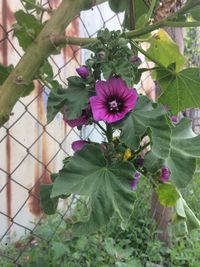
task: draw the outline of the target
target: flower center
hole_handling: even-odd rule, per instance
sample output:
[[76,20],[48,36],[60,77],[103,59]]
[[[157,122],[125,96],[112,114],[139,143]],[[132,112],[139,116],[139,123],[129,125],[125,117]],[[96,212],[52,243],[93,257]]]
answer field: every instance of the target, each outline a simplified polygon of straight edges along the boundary
[[121,103],[119,103],[115,100],[114,100],[110,102],[109,103],[111,112],[113,110],[119,110],[119,109],[118,105]]
[[123,102],[120,98],[113,96],[107,99],[107,104],[106,102],[107,109],[109,113],[115,114],[122,111],[123,109]]

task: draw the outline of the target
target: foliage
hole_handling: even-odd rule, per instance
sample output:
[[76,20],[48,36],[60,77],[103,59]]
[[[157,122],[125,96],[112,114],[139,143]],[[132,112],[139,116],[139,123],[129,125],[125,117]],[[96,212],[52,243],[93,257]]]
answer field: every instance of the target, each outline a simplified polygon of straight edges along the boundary
[[[131,190],[137,185],[136,181],[132,189],[131,185],[136,171],[142,174],[155,190],[162,205],[174,207],[174,214],[177,218],[176,223],[192,224],[193,228],[199,227],[200,223],[185,203],[183,206],[184,216],[180,216],[177,205],[182,197],[177,188],[186,187],[192,178],[196,167],[196,158],[200,157],[199,147],[200,143],[200,136],[195,136],[192,130],[191,122],[185,119],[176,124],[171,121],[170,115],[195,104],[191,100],[198,101],[198,97],[193,98],[198,90],[200,82],[198,74],[199,70],[191,68],[179,71],[182,67],[184,60],[178,51],[176,44],[172,42],[162,30],[159,34],[159,40],[149,39],[151,45],[146,55],[151,58],[155,58],[155,62],[162,65],[155,68],[159,82],[163,91],[158,100],[164,104],[168,104],[169,111],[165,106],[155,103],[146,97],[137,94],[130,86],[138,82],[137,76],[147,69],[139,69],[134,60],[137,59],[137,46],[132,47],[133,43],[121,37],[121,32],[110,32],[106,29],[98,33],[96,42],[86,47],[94,52],[81,69],[77,71],[79,76],[68,77],[68,90],[58,89],[50,93],[47,109],[49,121],[53,118],[60,109],[64,109],[67,120],[79,120],[85,110],[89,108],[88,119],[82,125],[93,124],[100,128],[108,140],[98,145],[93,141],[87,139],[87,144],[83,144],[74,155],[65,162],[62,170],[60,170],[48,194],[48,198],[43,204],[44,210],[47,210],[48,200],[56,205],[58,198],[64,195],[76,194],[88,197],[86,216],[74,222],[72,226],[73,235],[91,233],[108,224],[112,217],[118,215],[124,224],[134,205]],[[161,181],[161,169],[165,166],[170,169],[168,181]],[[160,51],[166,44],[166,49],[170,49],[172,56],[168,57]],[[146,163],[142,166],[136,162],[141,156]],[[137,97],[137,103],[133,105],[133,97]],[[130,151],[130,156],[124,156],[126,151]],[[55,205],[48,213],[55,212]],[[157,57],[154,50],[160,48]],[[123,114],[123,119],[118,119],[119,114]],[[118,131],[118,137],[114,138],[115,131]],[[106,82],[98,82],[102,79],[106,79]],[[179,89],[178,97],[174,96]],[[122,109],[130,105],[130,109]],[[188,93],[189,82],[191,87]],[[173,79],[169,79],[169,74]]]
[[[175,267],[179,266],[198,267],[199,263],[200,236],[199,231],[191,232],[187,237],[177,238],[173,237],[170,248],[166,248],[166,246],[156,238],[158,232],[155,224],[149,213],[149,200],[151,195],[150,188],[143,179],[132,196],[136,200],[134,208],[128,223],[123,226],[123,230],[119,225],[119,221],[115,216],[107,227],[95,234],[85,236],[73,237],[66,235],[66,224],[64,220],[69,221],[70,217],[66,216],[61,223],[62,218],[58,214],[49,216],[41,222],[34,232],[38,236],[24,238],[7,247],[5,252],[11,253],[15,259],[23,250],[28,241],[30,241],[18,263],[24,266],[36,267],[41,266],[50,267],[65,267],[92,266],[117,266],[130,267],[134,266],[141,267],[158,266],[156,265]],[[193,207],[199,214],[199,203],[196,198],[199,194],[199,177],[198,175],[192,185],[183,192],[189,205],[194,205]],[[81,203],[84,199],[79,200],[72,218],[75,217],[81,217],[84,213]],[[0,267],[13,267],[13,263],[9,263],[9,259],[3,258],[0,263]],[[46,240],[51,240],[48,247]],[[59,224],[59,227],[55,234],[55,230]],[[144,198],[138,198],[142,194]]]
[[[66,159],[63,164],[63,169],[52,175],[52,185],[41,185],[41,197],[43,209],[49,214],[53,214],[56,210],[60,198],[66,198],[72,194],[76,194],[87,198],[87,211],[84,217],[72,224],[73,234],[95,232],[109,223],[116,215],[123,225],[133,208],[134,203],[132,191],[137,183],[132,187],[135,177],[135,173],[139,173],[155,190],[162,205],[174,207],[174,217],[181,219],[184,224],[200,227],[200,223],[182,198],[179,189],[187,186],[192,179],[196,169],[196,158],[200,158],[200,136],[195,136],[192,131],[190,122],[184,119],[176,124],[171,119],[171,115],[175,114],[188,108],[200,106],[199,93],[200,77],[198,68],[190,68],[184,69],[185,58],[179,53],[177,45],[171,40],[164,30],[159,30],[155,35],[151,32],[164,26],[166,22],[173,26],[179,25],[188,26],[187,16],[193,18],[198,23],[199,17],[194,7],[198,8],[199,0],[187,1],[183,7],[173,14],[171,3],[160,5],[160,1],[151,0],[151,3],[144,1],[109,0],[109,4],[114,13],[125,11],[124,31],[110,31],[106,29],[99,31],[95,40],[88,39],[85,47],[93,52],[83,66],[89,75],[77,71],[79,76],[67,77],[68,87],[64,89],[53,77],[53,71],[47,59],[49,51],[59,52],[60,47],[53,36],[42,36],[49,39],[49,49],[42,55],[43,63],[39,65],[31,80],[37,78],[41,79],[51,90],[48,100],[47,109],[47,120],[49,124],[58,112],[63,111],[66,123],[70,120],[80,122],[76,125],[80,128],[92,124],[99,128],[105,137],[105,141],[98,144],[93,140],[86,140],[86,146],[82,143],[73,156]],[[25,52],[38,40],[46,24],[43,20],[44,12],[48,12],[34,0],[29,1],[23,0],[28,10],[36,9],[37,17],[20,10],[15,13],[16,21],[14,28],[14,34],[18,39],[20,45]],[[142,72],[152,70],[140,68],[139,51],[155,64],[154,70],[161,92],[156,102],[138,94],[133,87],[139,84]],[[23,82],[20,75],[15,82],[19,85],[24,86],[23,97],[31,92],[32,86]],[[7,68],[0,66],[1,76],[1,84],[8,76],[12,67]],[[169,169],[168,181],[162,182],[161,177],[161,170],[164,166]],[[170,4],[169,16],[161,14],[158,22],[158,11]],[[145,52],[140,45],[144,39],[150,45],[149,49]],[[84,0],[83,8],[90,8],[93,1]],[[81,126],[80,120],[83,116],[87,117]],[[144,160],[144,165],[138,163],[138,159]],[[111,247],[113,241],[108,241]],[[127,28],[133,31],[127,32]]]

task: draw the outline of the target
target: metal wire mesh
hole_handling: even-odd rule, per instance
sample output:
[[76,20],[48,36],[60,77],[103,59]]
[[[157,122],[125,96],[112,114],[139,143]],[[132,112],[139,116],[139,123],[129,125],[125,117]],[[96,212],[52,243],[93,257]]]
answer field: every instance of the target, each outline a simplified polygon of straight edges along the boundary
[[[1,229],[0,240],[0,256],[7,259],[11,266],[28,266],[28,258],[27,265],[24,265],[24,253],[39,242],[44,241],[46,245],[44,252],[48,250],[51,245],[51,241],[54,237],[59,227],[70,213],[75,202],[80,202],[79,198],[74,197],[70,200],[62,202],[60,211],[57,212],[57,220],[48,238],[38,233],[38,228],[43,224],[46,219],[40,208],[39,189],[39,185],[43,182],[48,183],[50,174],[59,170],[63,159],[72,153],[70,147],[72,140],[83,138],[102,138],[100,131],[94,127],[85,129],[81,132],[75,129],[71,129],[63,122],[61,114],[57,116],[56,121],[53,125],[46,125],[45,110],[46,100],[50,90],[40,81],[35,82],[35,91],[27,98],[21,98],[18,102],[14,109],[10,119],[0,130],[0,149],[1,153],[0,172],[1,179],[0,188],[0,195],[1,199],[0,214]],[[99,29],[104,28],[116,29],[122,27],[123,15],[117,15],[111,12],[105,13],[100,5],[91,10],[76,19],[79,23],[79,28],[76,32],[83,36],[94,37]],[[74,46],[70,46],[62,52],[62,57],[58,60],[57,56],[50,57],[49,61],[53,67],[54,73],[54,78],[60,80],[58,81],[66,86],[65,77],[74,71],[74,67],[81,64],[88,56],[87,52],[81,53],[79,48]],[[13,39],[13,29],[2,23],[0,25],[0,43],[3,54],[10,48],[15,59],[14,66],[21,57],[23,53],[15,39]],[[150,78],[148,72],[143,79],[139,91],[153,97],[155,89],[154,84]],[[41,1],[43,7],[52,9],[56,6],[57,1]],[[137,205],[141,207],[145,200],[150,202],[150,194],[146,194],[145,198],[138,198]],[[10,242],[14,242],[15,253],[5,248]],[[91,25],[86,18],[89,15],[91,19],[93,16],[95,24]],[[4,55],[1,63],[5,64],[10,60]],[[19,242],[21,236],[27,236],[23,245]],[[146,225],[143,221],[140,226],[142,232],[145,229]],[[34,174],[30,183],[28,182],[31,171]],[[18,0],[19,7],[24,8],[23,2]],[[120,234],[120,230],[115,236],[116,241]],[[141,189],[138,194],[145,194]]]

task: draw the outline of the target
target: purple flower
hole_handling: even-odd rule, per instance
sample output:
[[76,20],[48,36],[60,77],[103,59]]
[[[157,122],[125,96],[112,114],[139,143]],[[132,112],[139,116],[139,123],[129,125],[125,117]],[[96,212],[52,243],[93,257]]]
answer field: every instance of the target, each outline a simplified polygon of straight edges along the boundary
[[85,144],[89,144],[89,142],[82,140],[77,140],[79,141],[75,141],[71,144],[73,145],[71,146],[75,153],[76,152],[82,150]]
[[140,168],[142,168],[144,164],[144,159],[140,157],[138,157],[135,161],[136,165]]
[[82,66],[78,68],[76,68],[76,71],[80,76],[81,77],[84,79],[86,79],[88,77],[90,73],[87,67],[86,66]]
[[94,120],[99,121],[103,120],[109,123],[112,123],[120,120],[124,118],[127,113],[131,111],[134,107],[138,98],[136,90],[132,88],[130,89],[126,86],[125,82],[120,78],[113,77],[106,81],[96,81],[96,92],[97,96],[90,97],[90,103],[94,119]]
[[67,119],[67,115],[66,112],[64,112],[63,119],[69,126],[73,128],[76,127],[80,126],[85,125],[87,124],[89,120],[90,107],[89,105],[82,111],[82,115],[79,117],[71,120]]
[[173,123],[177,123],[178,121],[178,117],[176,115],[172,115],[171,118],[171,120]]
[[170,175],[170,171],[168,167],[164,166],[161,168],[161,173],[160,180],[163,182],[167,182],[169,179]]
[[140,174],[137,170],[134,174],[134,179],[131,183],[131,190],[135,190],[134,189],[136,186],[138,182],[140,177],[141,177],[141,172]]
[[130,61],[137,67],[142,63],[141,59],[136,55],[132,55],[134,56],[131,56]]
[[70,120],[67,119],[65,115],[64,116],[63,118],[64,120],[69,126],[73,128],[77,126],[81,126],[87,124],[88,120],[88,117],[85,115],[83,115],[78,118]]

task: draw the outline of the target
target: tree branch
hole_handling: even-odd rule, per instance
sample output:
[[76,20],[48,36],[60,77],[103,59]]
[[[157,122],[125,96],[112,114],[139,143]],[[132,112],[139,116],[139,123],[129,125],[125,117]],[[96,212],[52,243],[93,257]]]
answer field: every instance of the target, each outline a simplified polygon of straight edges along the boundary
[[[46,23],[44,27],[34,42],[32,43],[15,68],[11,73],[6,80],[0,87],[0,128],[8,119],[13,107],[17,101],[23,93],[24,89],[24,85],[30,84],[34,78],[40,67],[43,63],[46,58],[52,53],[55,47],[49,37],[49,36],[54,35],[62,35],[65,29],[70,22],[79,14],[81,10],[90,9],[93,5],[105,2],[107,0],[63,0],[59,7],[55,10],[53,15],[50,20]],[[20,83],[17,82],[20,76]]]

